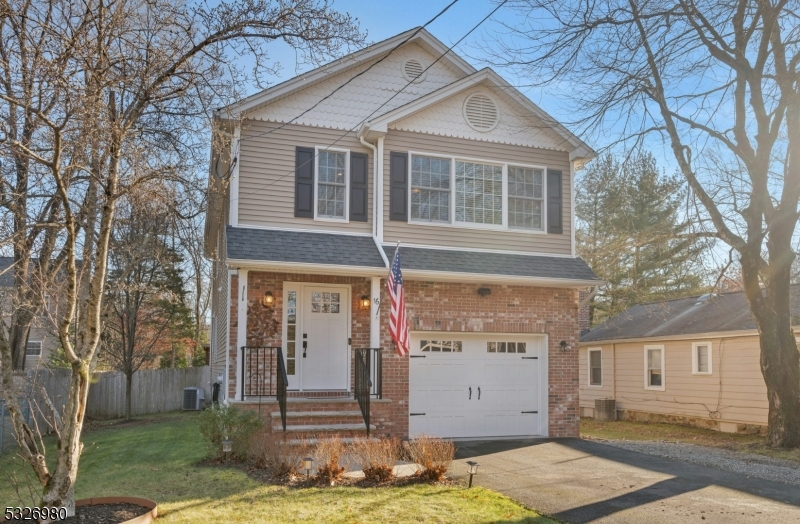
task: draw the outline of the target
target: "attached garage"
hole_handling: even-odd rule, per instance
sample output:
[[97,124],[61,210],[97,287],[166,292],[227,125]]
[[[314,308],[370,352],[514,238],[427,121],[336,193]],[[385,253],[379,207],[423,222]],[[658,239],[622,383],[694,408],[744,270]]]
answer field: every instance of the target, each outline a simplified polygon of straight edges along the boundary
[[409,371],[409,436],[430,435],[452,438],[471,438],[537,436],[547,436],[547,335],[443,332],[412,332]]

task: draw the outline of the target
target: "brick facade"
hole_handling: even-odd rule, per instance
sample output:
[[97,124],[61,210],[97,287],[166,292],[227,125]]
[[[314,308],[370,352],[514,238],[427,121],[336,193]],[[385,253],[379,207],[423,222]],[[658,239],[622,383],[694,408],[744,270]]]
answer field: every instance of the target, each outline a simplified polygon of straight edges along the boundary
[[[407,281],[405,282],[408,317],[412,331],[488,332],[505,333],[548,333],[549,383],[549,436],[554,437],[573,437],[578,435],[579,410],[578,347],[578,291],[573,289],[541,288],[536,287]],[[352,348],[369,346],[369,311],[359,308],[358,299],[363,294],[370,294],[370,278],[258,272],[251,271],[248,276],[248,345],[281,345],[281,330],[271,334],[268,329],[274,320],[282,318],[283,281],[351,284]],[[381,280],[380,339],[384,349],[383,372],[383,397],[392,401],[372,404],[372,420],[377,426],[376,435],[389,435],[404,438],[408,436],[408,390],[409,358],[396,355],[387,330],[389,301],[385,286],[385,280]],[[232,277],[231,323],[232,351],[230,396],[235,394],[236,291],[238,286]],[[276,298],[274,309],[269,311],[261,305],[261,298],[268,289]],[[491,294],[482,298],[477,292],[477,287],[490,287]],[[571,348],[563,352],[559,343],[565,340]]]

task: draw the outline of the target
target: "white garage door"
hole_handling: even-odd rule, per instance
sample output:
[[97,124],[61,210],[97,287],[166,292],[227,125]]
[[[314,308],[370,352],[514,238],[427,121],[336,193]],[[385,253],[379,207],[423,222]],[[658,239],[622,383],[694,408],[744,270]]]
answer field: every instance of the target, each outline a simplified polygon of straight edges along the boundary
[[454,438],[546,435],[546,342],[545,335],[523,335],[444,333],[427,333],[411,334],[410,363],[409,431],[411,438],[423,434]]

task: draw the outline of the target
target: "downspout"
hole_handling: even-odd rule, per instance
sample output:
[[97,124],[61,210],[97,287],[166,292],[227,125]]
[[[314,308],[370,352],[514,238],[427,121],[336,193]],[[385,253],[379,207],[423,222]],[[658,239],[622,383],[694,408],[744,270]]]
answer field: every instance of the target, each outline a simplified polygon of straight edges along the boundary
[[600,285],[595,285],[597,286],[594,286],[591,293],[581,301],[579,302],[578,309],[579,311],[584,307],[590,302],[592,298],[594,298],[599,290]]
[[382,139],[379,139],[379,148],[366,141],[363,136],[359,136],[360,143],[373,151],[373,173],[374,177],[373,190],[373,213],[372,217],[373,225],[373,239],[387,269],[389,268],[389,264],[388,259],[381,245],[382,235],[382,214],[383,210],[382,199],[382,186],[379,182],[383,171],[379,168],[382,155],[378,153],[382,151]]

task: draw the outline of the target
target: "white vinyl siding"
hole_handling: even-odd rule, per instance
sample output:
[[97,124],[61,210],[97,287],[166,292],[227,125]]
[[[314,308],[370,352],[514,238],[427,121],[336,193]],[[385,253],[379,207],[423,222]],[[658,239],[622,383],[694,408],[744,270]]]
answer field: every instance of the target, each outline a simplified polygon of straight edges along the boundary
[[692,345],[692,372],[697,375],[710,374],[712,373],[712,347],[710,342],[694,342]]
[[644,350],[645,354],[645,389],[665,390],[664,355],[664,346],[661,345],[657,346],[645,346]]
[[[275,228],[293,228],[311,230],[371,234],[372,228],[373,182],[373,152],[360,143],[353,132],[342,137],[343,131],[339,130],[289,124],[277,129],[280,124],[251,120],[243,122],[241,148],[239,160],[239,225],[244,226]],[[297,146],[312,148],[331,144],[339,140],[335,146],[348,151],[370,155],[367,164],[369,181],[367,222],[323,219],[314,221],[294,216],[295,194],[295,151]]]
[[588,349],[588,363],[589,367],[588,372],[589,386],[602,386],[602,351],[600,348]]

